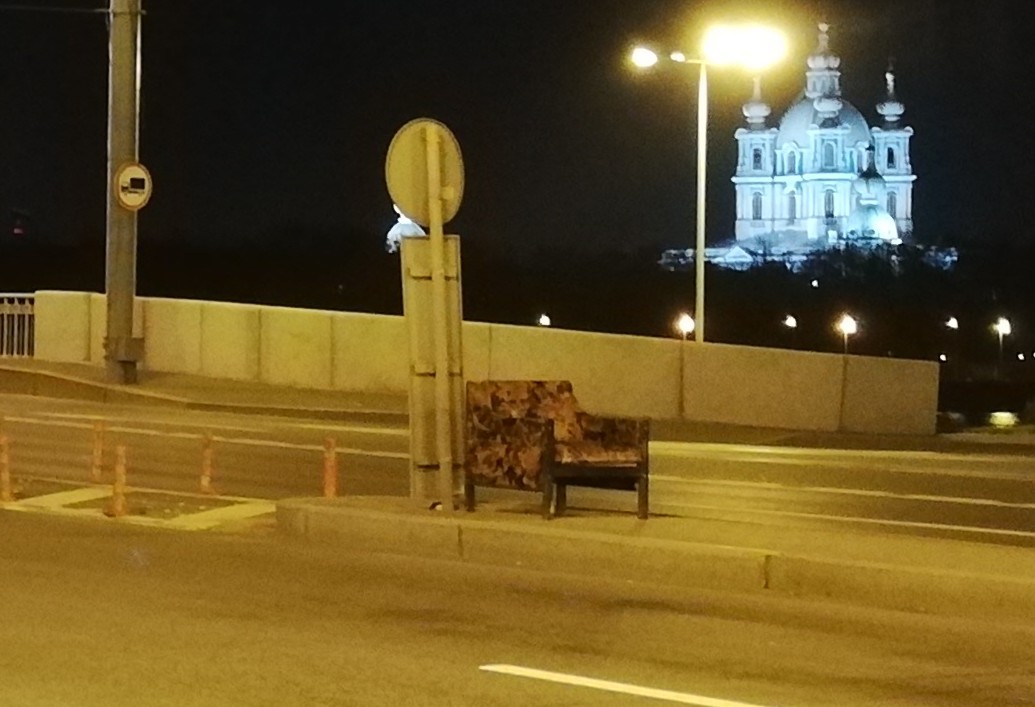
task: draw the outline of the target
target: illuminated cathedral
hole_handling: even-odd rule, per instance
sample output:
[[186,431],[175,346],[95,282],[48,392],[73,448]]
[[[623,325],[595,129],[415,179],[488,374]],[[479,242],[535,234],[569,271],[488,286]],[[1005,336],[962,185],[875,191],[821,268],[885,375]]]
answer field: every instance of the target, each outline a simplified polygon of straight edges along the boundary
[[909,149],[913,130],[902,122],[905,107],[896,97],[895,77],[890,68],[886,75],[886,94],[875,110],[880,119],[871,127],[860,111],[842,95],[841,60],[830,48],[829,25],[820,24],[817,49],[808,57],[804,91],[779,120],[778,126],[769,125],[771,109],[762,98],[760,79],[755,79],[753,96],[742,108],[747,125],[737,130],[738,160],[734,182],[736,193],[735,245],[754,252],[806,252],[847,243],[896,245],[911,242],[913,227],[913,172]]

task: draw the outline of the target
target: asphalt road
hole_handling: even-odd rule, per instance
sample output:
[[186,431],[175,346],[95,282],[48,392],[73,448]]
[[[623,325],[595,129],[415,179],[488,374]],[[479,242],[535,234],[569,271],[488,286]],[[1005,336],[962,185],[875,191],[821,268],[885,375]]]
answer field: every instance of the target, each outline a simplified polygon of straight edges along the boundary
[[186,533],[0,512],[0,703],[14,707],[206,706],[551,705],[575,706],[681,704],[727,707],[773,706],[790,707],[994,707],[1035,704],[1035,627],[972,622],[773,598],[749,597],[382,556],[344,553],[292,542],[254,527],[246,534]]
[[[1035,547],[1035,456],[881,450],[847,450],[748,445],[657,442],[651,446],[652,507],[658,512],[703,518],[801,526],[846,527]],[[222,494],[270,499],[321,494],[324,438],[333,436],[340,452],[341,490],[347,494],[403,495],[408,492],[408,430],[395,418],[383,426],[364,418],[333,421],[202,412],[138,406],[116,406],[21,396],[0,396],[5,429],[10,441],[13,474],[87,481],[90,471],[94,422],[103,419],[106,425],[105,478],[110,478],[114,444],[124,444],[128,449],[130,485],[186,492],[197,489],[201,466],[201,438],[207,433],[215,438],[215,488]],[[628,499],[620,494],[573,488],[569,499],[571,506],[628,510]]]

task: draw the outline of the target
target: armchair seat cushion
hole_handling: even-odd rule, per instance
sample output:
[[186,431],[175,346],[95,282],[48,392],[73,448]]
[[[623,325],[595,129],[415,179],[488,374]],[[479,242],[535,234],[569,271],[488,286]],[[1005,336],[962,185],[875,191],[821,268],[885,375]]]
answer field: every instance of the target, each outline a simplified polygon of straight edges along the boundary
[[555,446],[555,462],[564,465],[635,467],[643,461],[643,455],[638,447],[607,446],[596,440],[582,440],[570,442],[557,442]]

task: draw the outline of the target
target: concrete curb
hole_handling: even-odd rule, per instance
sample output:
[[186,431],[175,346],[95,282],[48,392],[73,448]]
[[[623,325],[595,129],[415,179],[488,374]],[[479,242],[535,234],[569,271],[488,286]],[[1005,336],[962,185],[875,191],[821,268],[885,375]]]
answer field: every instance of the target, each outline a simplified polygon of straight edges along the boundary
[[522,523],[462,517],[452,520],[424,515],[419,511],[384,511],[349,506],[347,499],[287,499],[276,503],[277,528],[286,535],[359,552],[370,552],[624,580],[690,588],[822,599],[865,607],[965,617],[1016,620],[1035,623],[1035,578],[1022,578],[801,556],[762,548],[733,547],[646,537],[633,537],[573,529],[543,522],[542,528]]
[[93,381],[52,372],[0,366],[0,393],[78,400],[108,404],[142,404],[208,412],[224,412],[234,414],[263,415],[312,419],[339,420],[347,416],[350,421],[395,424],[404,424],[408,417],[407,412],[358,408],[309,408],[297,406],[289,407],[265,404],[236,403],[198,400],[185,397]]
[[0,366],[0,392],[4,393],[54,398],[73,399],[104,403],[129,403],[154,404],[182,408],[186,407],[189,401],[185,398],[141,390],[128,390],[123,387],[111,385],[55,373]]

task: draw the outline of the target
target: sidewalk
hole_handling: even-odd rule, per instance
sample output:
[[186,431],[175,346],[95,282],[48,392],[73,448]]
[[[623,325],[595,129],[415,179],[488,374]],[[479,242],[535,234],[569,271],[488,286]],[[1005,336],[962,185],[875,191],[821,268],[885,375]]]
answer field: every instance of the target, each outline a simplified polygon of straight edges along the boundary
[[824,531],[660,515],[641,522],[633,514],[573,508],[564,517],[545,521],[538,513],[538,494],[526,494],[528,501],[498,500],[481,503],[473,514],[457,510],[452,520],[403,498],[371,497],[286,499],[277,503],[277,527],[288,536],[356,552],[372,552],[570,575],[574,584],[582,575],[678,587],[692,593],[697,589],[834,601],[855,606],[1035,624],[1035,550],[1026,548],[880,533]]

